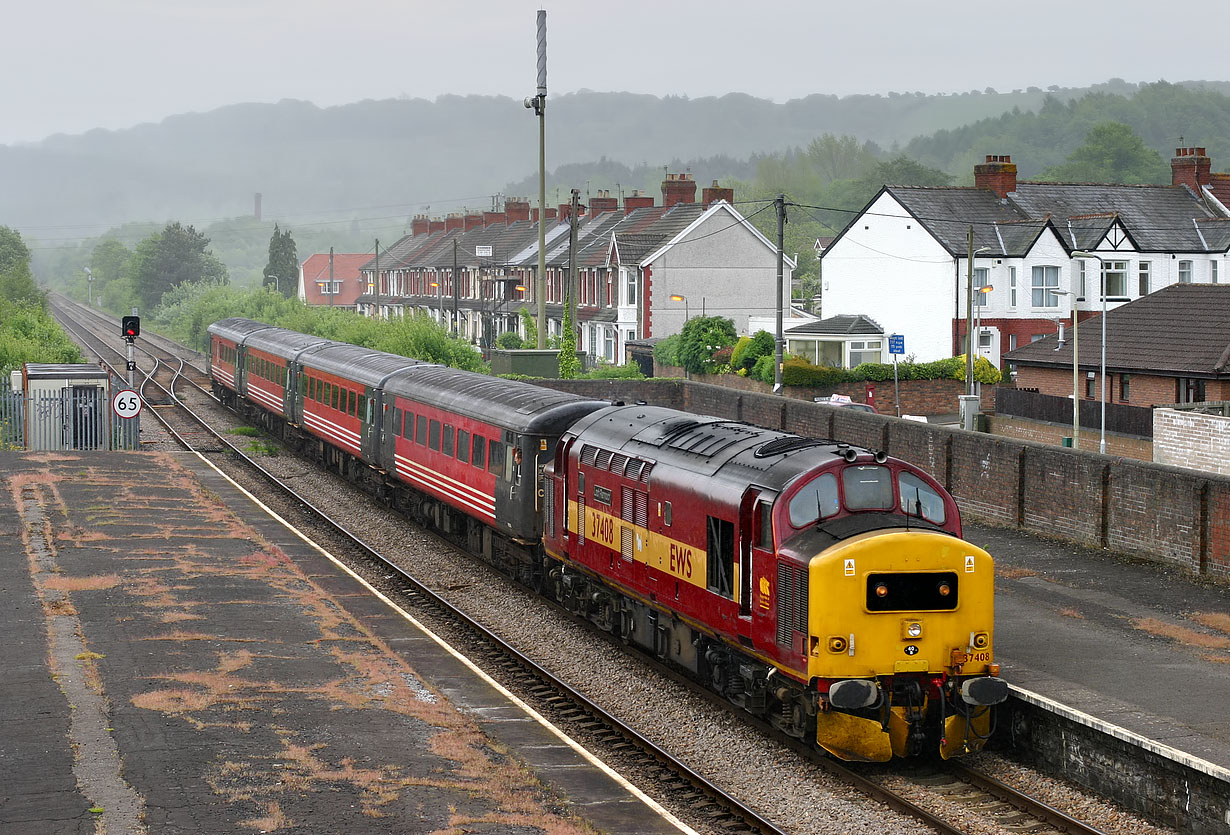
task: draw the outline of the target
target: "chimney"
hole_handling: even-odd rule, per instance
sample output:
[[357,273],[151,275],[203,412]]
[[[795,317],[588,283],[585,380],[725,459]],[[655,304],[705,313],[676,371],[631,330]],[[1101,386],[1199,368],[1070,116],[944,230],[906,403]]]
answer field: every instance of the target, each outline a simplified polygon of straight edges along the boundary
[[486,227],[495,224],[502,224],[506,223],[506,216],[504,212],[488,211],[484,211],[482,215],[483,221],[483,226]]
[[416,237],[429,234],[430,230],[430,221],[428,216],[420,214],[413,217],[411,225],[411,232],[412,236]]
[[514,200],[510,199],[505,201],[505,214],[509,224],[516,222],[529,221],[530,217],[530,206],[528,201],[522,200]]
[[975,187],[992,191],[1003,200],[1007,195],[1016,191],[1017,177],[1017,167],[1011,160],[1009,155],[986,155],[984,163],[974,165]]
[[618,198],[610,196],[610,190],[599,190],[595,196],[591,197],[588,203],[590,210],[593,215],[597,215],[604,212],[614,211],[618,211]]
[[645,195],[639,190],[634,190],[630,196],[625,197],[624,202],[625,215],[639,208],[652,208],[654,205],[654,200],[652,196]]
[[560,222],[567,222],[571,212],[571,203],[563,203],[558,206],[557,216]]
[[1203,186],[1210,184],[1211,180],[1211,158],[1206,155],[1206,148],[1201,147],[1176,148],[1176,156],[1171,160],[1172,176],[1172,186],[1186,185],[1199,195]]
[[444,231],[446,227],[446,223],[444,219],[436,218],[429,219],[429,231],[433,234]]
[[695,203],[696,184],[689,172],[679,174],[668,174],[667,179],[662,182],[663,206],[669,208],[679,203]]
[[480,228],[484,226],[484,214],[480,212],[476,213],[470,213],[465,215],[464,224],[464,231],[468,231],[475,228]]
[[549,207],[545,210],[546,212],[546,218],[549,220],[555,220],[557,217],[557,211],[554,207]]
[[734,191],[733,188],[720,188],[717,180],[712,180],[712,186],[702,190],[702,204],[707,208],[719,200],[724,200],[729,204],[733,204]]
[[445,219],[445,231],[464,230],[465,218],[463,214],[457,213],[449,213]]

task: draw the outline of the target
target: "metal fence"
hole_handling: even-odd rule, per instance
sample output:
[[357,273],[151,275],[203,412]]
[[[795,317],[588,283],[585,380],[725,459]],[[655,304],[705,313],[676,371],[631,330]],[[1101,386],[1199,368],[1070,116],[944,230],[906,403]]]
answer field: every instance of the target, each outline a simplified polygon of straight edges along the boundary
[[[0,449],[41,451],[56,450],[134,450],[139,448],[139,416],[127,419],[118,418],[111,411],[106,389],[92,386],[67,387],[58,392],[42,393],[27,397],[20,391],[13,391],[6,381],[0,385]],[[123,380],[112,379],[112,391],[124,388]]]
[[[1041,394],[1037,390],[1001,387],[997,389],[995,409],[997,414],[1070,425],[1073,419],[1072,398]],[[1153,435],[1152,407],[1131,406],[1124,404],[1106,403],[1106,431],[1152,439]],[[1101,428],[1101,400],[1080,400],[1079,423],[1081,427],[1097,430]]]

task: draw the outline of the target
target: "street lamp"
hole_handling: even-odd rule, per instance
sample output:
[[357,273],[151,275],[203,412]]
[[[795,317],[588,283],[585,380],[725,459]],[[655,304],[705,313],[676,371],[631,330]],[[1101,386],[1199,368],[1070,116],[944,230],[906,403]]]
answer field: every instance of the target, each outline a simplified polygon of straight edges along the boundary
[[981,315],[981,308],[986,302],[987,295],[994,290],[993,285],[986,285],[975,289],[979,296],[978,303],[975,307],[974,329],[973,330],[974,335],[971,344],[971,350],[977,350],[980,357]]
[[436,288],[437,294],[437,318],[438,324],[443,325],[442,289],[440,282],[431,282],[429,286]]
[[1047,291],[1053,295],[1072,296],[1072,317],[1073,321],[1072,330],[1073,358],[1073,448],[1080,450],[1079,434],[1080,429],[1079,412],[1080,395],[1079,390],[1079,357],[1078,316],[1076,302],[1078,297],[1075,291],[1066,290],[1051,289]]
[[273,274],[268,274],[265,278],[273,278],[275,281],[275,288],[276,292],[280,295],[280,276]]
[[674,294],[668,297],[672,301],[678,302],[682,301],[685,306],[685,326],[690,317],[689,312],[688,300],[684,295]]
[[1106,454],[1106,413],[1107,391],[1106,368],[1107,320],[1106,268],[1104,259],[1099,255],[1085,251],[1073,251],[1071,256],[1092,258],[1098,260],[1100,265],[1102,306],[1101,359],[1101,425],[1099,450],[1102,454]]
[[966,378],[967,388],[967,396],[974,396],[974,381],[973,340],[970,330],[973,318],[973,302],[975,289],[973,284],[974,270],[973,264],[975,256],[980,252],[989,251],[990,247],[981,247],[977,249],[972,249],[972,230],[970,241],[971,248],[968,254],[967,277],[967,344],[966,354],[967,358]]

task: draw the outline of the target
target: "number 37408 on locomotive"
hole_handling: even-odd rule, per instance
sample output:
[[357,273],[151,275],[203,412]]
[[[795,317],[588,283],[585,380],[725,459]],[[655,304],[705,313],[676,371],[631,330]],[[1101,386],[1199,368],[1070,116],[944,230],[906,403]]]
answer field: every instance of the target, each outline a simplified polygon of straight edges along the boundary
[[688,671],[741,707],[845,760],[880,761],[936,750],[944,759],[981,749],[992,728],[992,708],[1008,695],[993,658],[993,561],[985,551],[962,540],[958,511],[952,497],[921,469],[882,453],[641,404],[603,409],[580,420],[561,440],[543,481],[548,591],[606,629]]

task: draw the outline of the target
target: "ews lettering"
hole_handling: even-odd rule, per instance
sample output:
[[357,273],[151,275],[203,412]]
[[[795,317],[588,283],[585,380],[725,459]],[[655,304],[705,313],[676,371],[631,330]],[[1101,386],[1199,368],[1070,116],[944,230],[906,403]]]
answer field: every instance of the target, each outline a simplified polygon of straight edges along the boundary
[[691,578],[692,574],[692,552],[690,548],[673,543],[670,544],[670,573],[685,578]]

